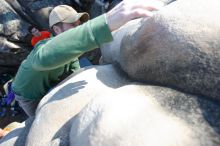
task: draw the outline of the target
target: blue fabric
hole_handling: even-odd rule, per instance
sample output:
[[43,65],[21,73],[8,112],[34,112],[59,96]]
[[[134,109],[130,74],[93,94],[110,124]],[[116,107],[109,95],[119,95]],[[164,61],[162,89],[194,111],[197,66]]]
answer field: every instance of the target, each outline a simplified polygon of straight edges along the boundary
[[79,61],[80,65],[81,69],[83,67],[92,65],[92,63],[87,59],[89,58],[84,57],[82,59],[81,57]]
[[15,96],[11,88],[11,86],[12,82],[9,82],[7,87],[8,89],[8,94],[5,96],[7,96],[6,99],[6,104],[9,105],[11,104],[15,97]]

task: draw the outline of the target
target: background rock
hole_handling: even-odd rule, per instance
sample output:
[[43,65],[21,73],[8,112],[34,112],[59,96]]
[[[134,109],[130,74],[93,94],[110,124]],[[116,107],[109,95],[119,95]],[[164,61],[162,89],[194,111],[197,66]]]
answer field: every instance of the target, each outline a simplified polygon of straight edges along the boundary
[[48,24],[48,16],[51,9],[56,6],[61,4],[65,4],[69,5],[73,7],[78,11],[85,11],[89,12],[89,9],[94,1],[88,0],[84,0],[80,7],[74,0],[43,0],[45,1],[37,0],[0,0],[1,5],[0,10],[0,74],[6,73],[11,71],[15,74],[20,64],[26,57],[29,53],[32,48],[30,44],[30,35],[27,28],[31,25],[34,25],[41,29],[49,29]]
[[7,68],[8,69],[12,70],[13,68],[17,69],[20,63],[26,56],[29,52],[27,46],[24,41],[23,39],[27,32],[28,23],[21,18],[17,13],[6,1],[2,0],[1,0],[0,15],[0,65],[0,72],[1,74],[7,72]]

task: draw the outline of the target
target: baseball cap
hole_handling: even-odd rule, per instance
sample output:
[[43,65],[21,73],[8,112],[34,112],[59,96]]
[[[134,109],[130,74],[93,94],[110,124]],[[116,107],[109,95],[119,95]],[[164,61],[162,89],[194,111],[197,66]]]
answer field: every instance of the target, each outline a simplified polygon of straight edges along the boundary
[[85,21],[89,20],[89,14],[85,12],[81,13],[77,13],[76,10],[71,7],[67,5],[60,5],[56,6],[50,13],[49,18],[49,26],[51,27],[55,24],[61,22],[69,23],[73,23],[80,19],[82,23],[83,22],[87,22]]

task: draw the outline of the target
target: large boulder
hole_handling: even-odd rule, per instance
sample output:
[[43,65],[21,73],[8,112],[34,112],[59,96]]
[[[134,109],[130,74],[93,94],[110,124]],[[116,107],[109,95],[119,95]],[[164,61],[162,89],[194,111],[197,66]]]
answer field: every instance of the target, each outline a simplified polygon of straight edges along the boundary
[[[63,83],[59,86],[54,89],[47,95],[43,98],[39,105],[36,113],[37,113],[35,120],[32,125],[30,132],[27,139],[27,145],[33,146],[38,145],[48,145],[52,142],[67,143],[69,142],[69,132],[71,125],[71,119],[82,110],[83,107],[87,104],[94,98],[107,94],[116,88],[120,87],[128,83],[128,82],[124,76],[123,78],[123,74],[117,73],[119,71],[110,65],[106,66],[93,68],[82,72],[76,75],[72,75],[67,81]],[[111,78],[111,80],[108,79]]]
[[[117,42],[118,39],[111,43],[118,44],[113,50],[117,49],[115,56],[120,56],[118,60],[114,59],[119,63],[124,71],[131,77],[136,80],[159,85],[172,87],[185,92],[206,96],[215,99],[220,99],[220,38],[219,36],[220,32],[220,9],[218,8],[220,4],[218,0],[210,0],[209,2],[201,0],[196,0],[192,1],[186,0],[179,0],[166,6],[158,12],[151,18],[142,20],[136,23],[139,24],[130,26],[126,29],[122,29],[125,36],[116,35],[116,38],[119,36],[121,42]],[[133,27],[135,29],[131,29],[129,27]],[[122,35],[118,32],[116,33]]]
[[[100,146],[104,145],[111,146],[130,146],[134,145],[141,146],[161,145],[166,146],[178,145],[183,146],[187,145],[204,146],[216,146],[220,144],[219,126],[220,122],[220,105],[210,99],[183,93],[169,88],[156,86],[146,85],[131,81],[125,74],[118,69],[118,66],[108,65],[92,67],[80,73],[72,75],[65,81],[55,88],[43,98],[38,107],[35,118],[29,130],[28,126],[19,132],[15,130],[11,132],[6,139],[0,141],[0,145],[6,146],[10,146],[22,141],[28,146],[60,145]],[[19,137],[26,133],[28,136]]]
[[[216,146],[220,144],[219,125],[220,121],[218,119],[220,115],[219,113],[220,107],[213,102],[211,102],[201,97],[197,97],[179,92],[168,88],[153,86],[141,85],[134,82],[130,84],[116,89],[107,94],[97,97],[84,108],[73,120],[69,138],[71,146],[131,146],[184,146],[188,145],[199,146]],[[210,110],[219,114],[211,114]],[[211,120],[213,117],[214,121]]]

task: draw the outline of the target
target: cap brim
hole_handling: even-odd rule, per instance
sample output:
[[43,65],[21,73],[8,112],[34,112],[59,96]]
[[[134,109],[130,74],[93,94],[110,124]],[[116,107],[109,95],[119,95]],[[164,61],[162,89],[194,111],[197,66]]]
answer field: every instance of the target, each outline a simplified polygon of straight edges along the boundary
[[80,21],[83,22],[85,22],[89,20],[90,18],[88,13],[84,12],[85,13],[79,13],[80,17]]
[[62,21],[61,22],[69,23],[73,23],[77,21],[78,20],[80,20],[82,23],[88,21],[89,19],[89,14],[85,12],[83,13],[78,13],[77,17],[75,16],[73,16],[69,17]]

